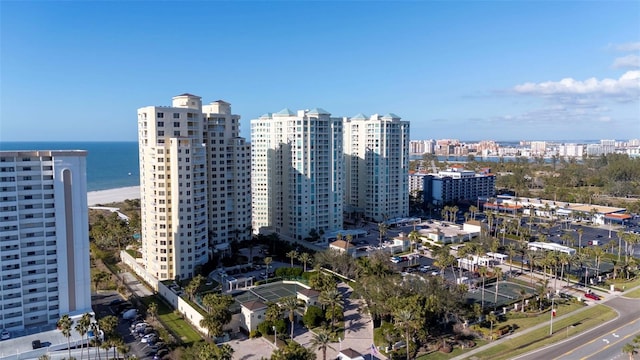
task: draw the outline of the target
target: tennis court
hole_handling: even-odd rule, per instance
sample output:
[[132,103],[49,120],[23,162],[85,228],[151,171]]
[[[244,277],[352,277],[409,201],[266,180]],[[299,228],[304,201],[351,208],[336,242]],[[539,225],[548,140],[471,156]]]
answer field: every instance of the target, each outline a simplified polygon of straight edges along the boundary
[[[528,295],[535,293],[535,289],[511,282],[501,281],[498,287],[498,291],[497,302],[496,299],[496,284],[494,283],[486,285],[485,288],[484,295],[485,305],[502,306],[510,304],[519,301],[522,297],[519,290],[524,289]],[[477,289],[469,291],[467,295],[467,301],[471,303],[482,303],[482,296],[481,283]]]
[[280,282],[276,282],[255,287],[246,291],[234,295],[235,300],[240,304],[249,301],[259,300],[265,302],[276,302],[282,298],[290,296],[296,296],[297,292],[300,287],[298,284],[293,284]]

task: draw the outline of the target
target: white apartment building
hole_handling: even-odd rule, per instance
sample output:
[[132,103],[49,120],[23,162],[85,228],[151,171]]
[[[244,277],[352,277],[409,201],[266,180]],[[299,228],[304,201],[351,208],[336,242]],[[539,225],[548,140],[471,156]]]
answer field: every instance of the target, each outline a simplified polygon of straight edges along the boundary
[[409,193],[414,196],[420,192],[424,190],[424,181],[426,176],[430,174],[422,172],[410,172],[408,177],[409,181]]
[[600,140],[601,150],[602,148],[602,153],[605,154],[615,153],[616,149],[616,141],[614,140],[606,140],[602,139],[604,140]]
[[327,232],[343,228],[343,193],[344,183],[343,172],[342,121],[338,118],[332,118],[328,112],[322,109],[302,110],[295,112],[285,109],[276,113],[269,113],[251,121],[251,164],[252,222],[254,231],[273,231],[285,238],[299,240],[308,237],[311,231]]
[[394,114],[381,115],[375,114],[368,118],[361,113],[351,118],[344,118],[344,141],[345,163],[345,208],[347,216],[362,216],[366,219],[378,222],[389,219],[408,216],[409,206],[409,190],[408,181],[410,125],[408,121],[402,121],[400,117]]
[[423,154],[427,153],[430,154],[434,153],[434,151],[435,141],[431,139],[432,140],[412,140],[409,145],[410,147],[410,154]]
[[0,250],[0,329],[19,330],[44,325],[54,325],[62,315],[78,316],[85,313],[92,313],[90,288],[88,215],[86,177],[86,151],[0,151]]
[[558,147],[558,156],[562,157],[575,158],[582,158],[583,156],[584,150],[584,146],[579,144],[571,143],[567,143],[569,144],[563,144]]
[[146,271],[160,280],[192,278],[196,266],[206,263],[215,252],[227,250],[229,240],[246,238],[246,234],[236,233],[237,228],[250,234],[247,204],[248,178],[244,179],[249,163],[240,161],[248,158],[248,148],[244,143],[244,139],[239,138],[239,116],[231,114],[229,104],[219,100],[203,107],[200,97],[188,93],[173,97],[172,107],[149,106],[138,109],[139,148],[141,187],[141,227],[142,255]]
[[208,175],[209,235],[214,250],[223,252],[229,250],[229,241],[239,241],[250,240],[251,234],[251,177],[250,146],[240,135],[240,115],[232,115],[230,103],[219,100],[208,105],[204,105],[202,110],[204,115]]
[[530,145],[531,153],[530,151],[531,156],[544,156],[546,152],[547,148],[547,143],[544,141],[531,141]]

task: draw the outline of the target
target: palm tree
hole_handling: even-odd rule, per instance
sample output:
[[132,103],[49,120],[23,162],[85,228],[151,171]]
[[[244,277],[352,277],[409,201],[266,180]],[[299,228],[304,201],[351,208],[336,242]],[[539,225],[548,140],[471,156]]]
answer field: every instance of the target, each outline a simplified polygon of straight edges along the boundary
[[411,245],[411,252],[413,252],[413,245],[414,243],[418,243],[420,240],[420,235],[418,231],[414,229],[408,235]]
[[499,282],[503,274],[502,273],[502,268],[498,266],[497,265],[494,269],[494,275],[496,278],[496,286],[494,302],[494,308],[497,308],[497,299],[499,291]]
[[474,221],[476,216],[476,215],[478,211],[478,207],[471,205],[469,208],[469,210],[471,214],[471,217]]
[[199,323],[200,326],[206,329],[207,329],[207,336],[211,338],[211,335],[215,330],[219,323],[218,322],[217,318],[213,314],[207,313],[207,314],[203,316]]
[[288,312],[288,316],[291,324],[290,335],[291,339],[293,339],[294,335],[295,316],[295,312],[302,307],[301,301],[295,296],[288,296],[280,300],[280,305],[282,309]]
[[324,306],[330,309],[331,328],[333,332],[335,322],[335,318],[336,308],[343,306],[343,300],[342,295],[337,288],[333,288],[327,290],[320,293],[319,298],[319,302]]
[[382,243],[383,239],[386,234],[388,229],[387,225],[383,222],[379,223],[378,224],[378,228],[380,237],[379,238],[379,246],[382,247]]
[[[88,345],[94,346],[96,349],[96,354],[99,359],[100,354],[98,350],[100,342],[100,329],[97,322],[92,322],[89,326],[89,330],[92,331],[92,332],[94,336],[90,339],[90,344]],[[88,355],[90,355],[90,352],[88,348]],[[90,356],[88,356],[88,359],[90,360]]]
[[294,264],[293,263],[294,259],[298,257],[298,252],[294,250],[287,252],[286,256],[290,258],[291,263],[291,267],[293,267]]
[[202,275],[198,274],[198,275],[194,276],[185,288],[185,291],[188,295],[190,300],[193,301],[195,295],[198,291],[205,279]]
[[605,254],[605,252],[602,247],[598,246],[594,246],[592,249],[592,254],[594,257],[596,262],[596,266],[597,270],[596,275],[597,277],[599,275],[600,267],[600,263],[602,259],[602,258]]
[[578,251],[581,251],[582,247],[581,243],[582,239],[582,238],[584,231],[582,228],[580,228],[577,230],[579,241]]
[[406,353],[406,359],[409,360],[410,356],[410,331],[418,327],[416,316],[412,310],[407,308],[402,308],[404,309],[399,309],[393,314],[396,327],[403,329],[405,333]]
[[265,257],[263,261],[264,261],[266,268],[266,274],[268,277],[269,273],[269,265],[274,262],[273,261],[272,257]]
[[[91,323],[91,316],[89,313],[85,313],[78,322],[75,327],[75,330],[81,335],[81,339],[84,340],[84,337],[87,333],[89,329],[89,327]],[[81,345],[81,360],[83,357],[84,341],[83,341]]]
[[71,353],[70,340],[73,321],[69,316],[68,314],[64,314],[59,320],[57,324],[57,326],[61,331],[63,335],[67,338],[68,348],[68,353],[70,359],[71,357]]
[[512,244],[514,243],[511,243],[506,246],[506,252],[508,253],[509,257],[509,272],[511,275],[512,271],[512,268],[513,260],[516,255],[516,250],[514,245]]
[[493,341],[493,325],[496,321],[497,323],[497,316],[493,313],[495,312],[491,312],[487,315],[486,319],[490,322],[490,341]]
[[634,360],[634,355],[637,351],[636,352],[636,347],[631,343],[626,343],[622,348],[622,352],[629,355],[629,359],[632,360]]
[[147,311],[153,320],[155,320],[158,312],[158,304],[155,302],[151,302],[148,307]]
[[347,254],[349,253],[349,249],[353,240],[353,236],[352,234],[348,234],[345,236],[346,246],[346,250]]
[[[560,253],[558,256],[557,260],[558,262],[561,266],[561,277],[560,275],[561,280],[563,279],[565,266],[569,265],[570,261],[570,257],[569,254],[565,253]],[[568,271],[567,274],[567,287],[569,286],[569,282]]]
[[524,312],[525,310],[525,301],[527,294],[526,290],[523,288],[521,288],[517,290],[520,296],[521,296],[522,302],[521,312]]
[[305,252],[305,253],[300,254],[299,258],[299,261],[303,263],[303,271],[306,272],[307,272],[307,264],[310,263],[311,263],[311,256],[310,254]]
[[481,266],[478,270],[479,273],[482,279],[481,299],[481,308],[484,309],[484,302],[485,282],[485,278],[487,274],[487,268],[483,266]]
[[332,343],[331,339],[330,334],[326,329],[321,329],[315,333],[311,341],[311,345],[312,347],[322,351],[323,360],[326,360],[326,354],[327,348],[334,350],[336,350],[328,344]]
[[118,324],[118,318],[112,315],[109,315],[98,320],[99,327],[104,333],[105,339],[110,336],[113,335]]

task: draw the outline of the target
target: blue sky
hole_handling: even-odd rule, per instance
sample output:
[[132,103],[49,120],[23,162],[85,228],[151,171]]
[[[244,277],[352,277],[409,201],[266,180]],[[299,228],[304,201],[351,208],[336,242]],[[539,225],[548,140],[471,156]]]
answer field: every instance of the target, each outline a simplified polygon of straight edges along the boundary
[[640,2],[635,1],[529,1],[333,2],[319,1],[279,2],[59,1],[0,2],[0,141],[34,141],[137,140],[136,108],[151,105],[170,105],[172,95],[188,92],[202,96],[205,103],[220,99],[232,103],[233,112],[241,115],[242,135],[249,138],[249,121],[269,111],[322,107],[337,116],[394,112],[412,123],[411,139],[446,138],[481,140],[640,138]]

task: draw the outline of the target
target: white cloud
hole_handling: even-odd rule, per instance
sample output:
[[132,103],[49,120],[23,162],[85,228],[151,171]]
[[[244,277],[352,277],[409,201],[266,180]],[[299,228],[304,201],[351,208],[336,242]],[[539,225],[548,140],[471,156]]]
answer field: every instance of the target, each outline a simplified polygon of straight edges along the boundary
[[640,95],[640,71],[636,70],[627,72],[618,79],[611,79],[607,78],[600,80],[592,78],[582,81],[571,78],[565,78],[559,81],[551,81],[539,83],[527,83],[515,86],[513,90],[517,93],[521,94],[548,97],[583,96],[602,96],[611,97],[621,101],[632,101],[637,100]]
[[631,43],[617,44],[610,44],[609,48],[610,47],[618,51],[626,52],[639,51],[640,51],[640,42],[629,42]]
[[614,68],[640,68],[640,56],[636,55],[627,55],[627,56],[616,58],[612,66]]

